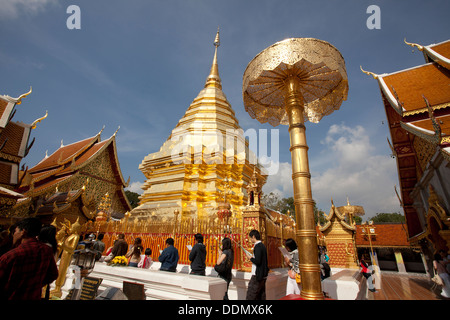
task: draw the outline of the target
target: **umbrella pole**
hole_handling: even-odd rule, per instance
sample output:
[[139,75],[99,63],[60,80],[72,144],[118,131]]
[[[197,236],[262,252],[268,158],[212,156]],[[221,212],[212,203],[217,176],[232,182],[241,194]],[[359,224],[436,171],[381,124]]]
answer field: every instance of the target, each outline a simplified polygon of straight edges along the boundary
[[296,234],[299,251],[299,268],[301,273],[302,285],[301,296],[305,299],[324,299],[320,278],[320,267],[318,263],[318,250],[315,224],[314,221],[314,202],[312,198],[310,175],[308,159],[308,146],[306,141],[306,137],[303,112],[304,112],[303,98],[300,92],[300,82],[297,76],[289,76],[285,83],[286,87],[285,106],[289,119],[290,148],[292,163],[292,174],[296,215],[297,230]]

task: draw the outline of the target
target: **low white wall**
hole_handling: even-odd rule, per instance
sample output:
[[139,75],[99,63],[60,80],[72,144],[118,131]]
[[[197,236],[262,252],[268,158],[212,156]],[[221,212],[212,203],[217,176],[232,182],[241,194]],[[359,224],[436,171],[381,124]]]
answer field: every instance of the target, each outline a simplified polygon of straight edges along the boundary
[[[160,262],[153,262],[152,266],[148,269],[144,269],[132,267],[109,266],[105,263],[101,262],[97,262],[93,270],[89,276],[103,279],[102,283],[99,288],[99,293],[109,287],[115,287],[121,289],[124,281],[143,283],[147,300],[222,300],[226,289],[226,282],[217,276],[217,272],[211,267],[206,267],[206,276],[189,275],[190,269],[189,265],[178,265],[175,273],[159,271],[160,266]],[[266,284],[266,296],[267,300],[278,300],[286,295],[287,269],[273,269],[269,274]],[[232,270],[233,277],[229,287],[228,294],[230,300],[245,300],[248,283],[251,277],[251,273]],[[63,288],[63,299],[67,293],[66,289],[70,288],[70,284],[67,283]]]
[[362,275],[358,269],[332,269],[333,273],[330,277],[323,280],[322,283],[322,289],[331,299],[340,300],[363,300],[367,299],[367,288],[366,279]]

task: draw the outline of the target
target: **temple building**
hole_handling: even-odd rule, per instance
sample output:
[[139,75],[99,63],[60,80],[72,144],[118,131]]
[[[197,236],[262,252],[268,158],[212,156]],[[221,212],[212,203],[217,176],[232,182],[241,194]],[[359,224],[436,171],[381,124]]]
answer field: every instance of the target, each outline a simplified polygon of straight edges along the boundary
[[214,42],[215,50],[212,66],[204,87],[193,101],[158,152],[152,153],[145,157],[139,167],[147,179],[142,187],[144,191],[140,198],[140,205],[131,212],[132,216],[142,218],[150,216],[166,219],[174,217],[174,212],[181,212],[181,219],[188,217],[195,217],[200,219],[211,216],[217,212],[219,205],[225,199],[230,204],[233,218],[241,219],[242,215],[241,207],[247,205],[248,199],[246,188],[255,172],[259,185],[263,186],[267,177],[258,165],[256,156],[249,149],[249,144],[245,137],[233,110],[223,91],[218,66],[217,52],[220,43],[218,31]]
[[406,217],[408,238],[411,244],[420,246],[429,264],[433,258],[433,253],[441,249],[448,250],[450,245],[450,110],[450,40],[425,46],[404,42],[422,52],[426,63],[411,68],[387,74],[377,74],[362,70],[367,74],[372,75],[378,82],[388,122],[391,139],[390,145],[397,162],[400,190],[399,200],[403,208]]
[[21,95],[17,98],[13,98],[7,95],[0,95],[0,224],[9,220],[6,217],[18,200],[24,198],[24,195],[15,190],[21,184],[20,167],[20,163],[24,157],[28,154],[34,142],[34,138],[29,142],[31,130],[36,128],[36,124],[44,119],[47,115],[34,121],[32,124],[26,124],[22,122],[16,122],[12,120],[16,111],[14,108],[22,103],[22,99],[28,96],[32,92],[31,87],[29,92]]
[[40,162],[30,169],[21,172],[21,185],[15,190],[24,195],[13,208],[9,214],[14,217],[36,216],[44,223],[58,222],[63,223],[67,220],[73,223],[77,220],[81,223],[95,220],[100,204],[107,194],[110,204],[106,210],[109,217],[114,214],[123,214],[132,209],[124,193],[124,189],[127,185],[122,176],[117,155],[115,133],[108,139],[101,141],[101,134],[103,130],[94,136],[66,145],[61,142],[61,146],[53,153],[44,157]]

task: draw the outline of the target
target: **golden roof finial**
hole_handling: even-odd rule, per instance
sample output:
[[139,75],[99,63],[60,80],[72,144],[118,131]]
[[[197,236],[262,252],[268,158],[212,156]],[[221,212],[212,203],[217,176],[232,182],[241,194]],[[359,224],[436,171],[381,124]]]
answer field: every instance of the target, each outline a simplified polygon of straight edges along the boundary
[[30,85],[30,89],[29,92],[23,94],[17,98],[17,100],[16,105],[17,105],[21,104],[22,101],[21,100],[27,96],[32,92],[32,88]]
[[370,72],[363,70],[362,66],[360,66],[361,71],[366,74],[369,75],[371,75],[374,79],[378,79],[379,75],[376,74],[372,72]]
[[405,44],[406,44],[412,47],[416,47],[418,50],[423,51],[424,47],[418,44],[412,43],[407,42],[405,37],[404,40]]
[[207,78],[205,85],[205,87],[216,87],[220,89],[222,88],[220,79],[219,74],[217,58],[217,49],[220,45],[219,30],[219,28],[218,28],[214,42],[215,50],[212,66],[210,72],[210,73]]
[[350,206],[350,204],[348,196],[347,197],[347,205]]
[[46,111],[46,114],[42,117],[35,120],[31,125],[31,129],[35,129],[37,124],[38,123],[47,118],[48,114],[48,111]]
[[218,27],[216,35],[214,42],[214,46],[216,47],[220,46],[220,42],[219,31],[219,27]]
[[120,128],[120,124],[115,132],[114,131],[113,137],[115,137],[118,132]]

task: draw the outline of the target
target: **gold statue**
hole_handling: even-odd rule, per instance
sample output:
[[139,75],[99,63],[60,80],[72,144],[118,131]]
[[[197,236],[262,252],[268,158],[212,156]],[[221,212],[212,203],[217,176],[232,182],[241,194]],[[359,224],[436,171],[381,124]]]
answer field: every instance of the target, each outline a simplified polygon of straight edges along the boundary
[[[70,226],[71,225],[69,220],[65,219],[67,223],[61,223],[62,227],[57,231],[55,238],[56,238],[57,246],[57,252],[56,256],[59,257],[61,253],[62,249],[62,246],[66,238],[69,236]],[[58,229],[57,223],[55,218],[51,225],[55,226]]]
[[59,273],[58,277],[55,282],[55,289],[51,290],[51,295],[58,297],[61,297],[62,293],[61,288],[64,284],[66,277],[67,270],[70,264],[72,256],[76,248],[78,243],[81,230],[81,226],[78,218],[75,223],[71,225],[69,232],[69,236],[66,238],[61,247],[62,251],[62,254],[59,266]]

